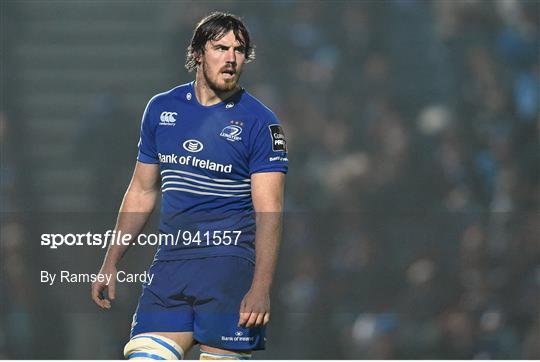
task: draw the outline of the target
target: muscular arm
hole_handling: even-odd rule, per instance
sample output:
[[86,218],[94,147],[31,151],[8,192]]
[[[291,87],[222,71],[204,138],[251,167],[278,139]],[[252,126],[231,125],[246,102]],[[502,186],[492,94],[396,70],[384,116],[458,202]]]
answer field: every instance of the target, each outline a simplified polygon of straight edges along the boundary
[[242,303],[239,324],[249,327],[265,324],[269,321],[269,294],[276,266],[281,232],[281,214],[283,206],[284,174],[280,172],[270,172],[252,174],[252,195],[253,203],[256,214],[256,237],[255,241],[256,259],[254,275],[251,287]]
[[284,174],[279,172],[273,172],[271,173],[261,173],[252,175],[252,196],[254,207],[256,214],[256,237],[255,241],[256,259],[255,271],[253,280],[252,287],[270,289],[276,265],[281,231],[281,215],[283,204]]
[[[154,208],[159,192],[159,166],[156,164],[148,164],[137,162],[133,176],[122,202],[119,212],[116,225],[114,230],[121,230],[124,235],[129,233],[135,239],[142,230]],[[114,274],[109,285],[98,282],[92,284],[92,298],[101,308],[110,308],[110,301],[104,298],[102,294],[105,289],[108,289],[108,295],[109,299],[115,299],[115,283],[116,265],[128,249],[129,245],[109,245],[109,246],[100,271],[101,274]]]

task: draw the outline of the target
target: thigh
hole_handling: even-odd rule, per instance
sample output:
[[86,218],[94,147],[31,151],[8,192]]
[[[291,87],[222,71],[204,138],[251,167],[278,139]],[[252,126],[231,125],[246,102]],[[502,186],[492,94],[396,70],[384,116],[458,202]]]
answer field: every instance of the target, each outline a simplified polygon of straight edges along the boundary
[[194,304],[194,337],[201,345],[228,351],[246,351],[264,349],[265,341],[265,327],[248,328],[238,327],[240,304],[251,285],[254,269],[254,265],[248,260],[237,257],[217,257],[204,259],[200,264],[204,270],[200,271],[202,277],[197,286],[197,297]]
[[[201,355],[200,359],[251,359],[251,350],[239,350],[235,351],[222,349],[202,344],[201,343],[200,349]],[[213,358],[204,358],[203,352],[205,354],[210,354]],[[221,358],[214,358],[219,356]]]
[[192,306],[188,299],[178,298],[178,290],[185,288],[183,279],[177,277],[183,267],[182,263],[160,261],[162,262],[154,262],[150,268],[149,273],[152,277],[151,282],[143,284],[143,289],[133,320],[131,331],[131,337],[143,333],[151,333],[162,332],[166,333],[181,332],[193,332],[193,321],[194,315]]

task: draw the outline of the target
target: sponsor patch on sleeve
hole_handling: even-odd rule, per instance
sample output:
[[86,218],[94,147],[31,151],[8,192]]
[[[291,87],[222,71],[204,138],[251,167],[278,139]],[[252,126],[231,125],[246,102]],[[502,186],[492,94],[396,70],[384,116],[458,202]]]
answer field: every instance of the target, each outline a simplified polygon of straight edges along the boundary
[[274,125],[269,125],[272,141],[272,150],[275,151],[280,151],[287,152],[286,140],[285,139],[284,133],[282,127],[278,124],[272,124]]

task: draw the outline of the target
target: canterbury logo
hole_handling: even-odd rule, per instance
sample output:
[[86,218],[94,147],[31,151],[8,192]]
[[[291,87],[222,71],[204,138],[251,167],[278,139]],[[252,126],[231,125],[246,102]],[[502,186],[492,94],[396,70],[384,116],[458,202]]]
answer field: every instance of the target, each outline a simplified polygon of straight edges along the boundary
[[162,112],[160,116],[160,122],[164,124],[173,124],[176,120],[174,116],[177,116],[177,112]]

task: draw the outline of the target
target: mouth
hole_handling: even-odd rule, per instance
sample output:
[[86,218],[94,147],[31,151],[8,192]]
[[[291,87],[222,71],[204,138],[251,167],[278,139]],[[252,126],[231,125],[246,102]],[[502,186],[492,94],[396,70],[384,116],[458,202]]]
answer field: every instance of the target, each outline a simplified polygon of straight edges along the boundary
[[233,69],[226,69],[221,72],[221,74],[226,78],[231,78],[235,77],[236,73],[237,72]]

